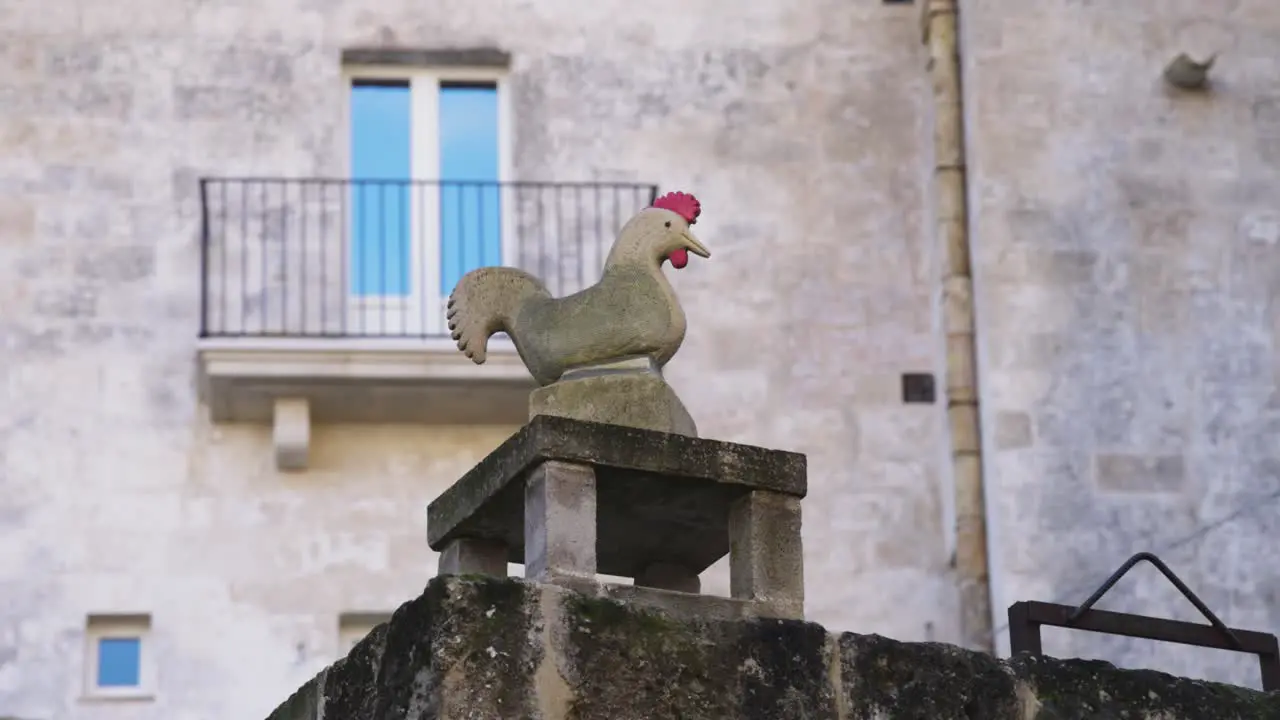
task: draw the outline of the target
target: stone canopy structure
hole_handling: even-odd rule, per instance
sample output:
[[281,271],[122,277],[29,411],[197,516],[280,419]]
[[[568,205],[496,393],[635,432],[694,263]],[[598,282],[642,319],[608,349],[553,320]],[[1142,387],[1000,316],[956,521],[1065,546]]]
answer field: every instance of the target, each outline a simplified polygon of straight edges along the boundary
[[699,589],[698,574],[728,553],[733,599],[690,597],[709,605],[698,612],[800,618],[803,614],[803,566],[800,502],[807,490],[803,455],[648,430],[539,415],[432,503],[428,509],[428,537],[432,548],[442,553],[440,573],[506,575],[508,562],[524,563],[528,579],[574,586],[594,584],[596,573],[635,577],[634,599],[662,604],[663,590],[696,593]]

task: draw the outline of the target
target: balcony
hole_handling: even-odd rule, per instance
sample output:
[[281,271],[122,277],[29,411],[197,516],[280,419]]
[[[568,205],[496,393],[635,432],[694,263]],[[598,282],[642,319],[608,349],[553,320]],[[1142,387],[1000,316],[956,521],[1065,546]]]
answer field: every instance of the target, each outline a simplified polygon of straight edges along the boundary
[[201,390],[214,422],[258,422],[274,424],[278,466],[289,469],[305,468],[311,422],[518,424],[527,420],[527,393],[534,385],[508,338],[493,337],[487,363],[478,367],[457,351],[447,329],[444,303],[459,277],[472,268],[491,265],[517,266],[542,278],[555,295],[569,294],[596,282],[617,229],[634,213],[653,202],[658,188],[650,185],[240,178],[202,180],[202,313],[199,349]]

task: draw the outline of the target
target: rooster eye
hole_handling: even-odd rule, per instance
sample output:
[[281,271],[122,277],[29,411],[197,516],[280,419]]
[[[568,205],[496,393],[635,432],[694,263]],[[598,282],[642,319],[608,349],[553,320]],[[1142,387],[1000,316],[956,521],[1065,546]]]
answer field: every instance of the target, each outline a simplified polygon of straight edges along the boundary
[[665,223],[665,227],[670,228],[671,226],[671,221],[666,221]]

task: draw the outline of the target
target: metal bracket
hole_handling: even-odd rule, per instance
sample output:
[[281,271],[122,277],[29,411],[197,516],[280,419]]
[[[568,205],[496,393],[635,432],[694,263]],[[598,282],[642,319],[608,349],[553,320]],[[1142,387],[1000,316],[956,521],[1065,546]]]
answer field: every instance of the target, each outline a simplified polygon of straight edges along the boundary
[[[1280,690],[1280,646],[1275,635],[1227,627],[1159,558],[1146,551],[1133,556],[1105,581],[1084,603],[1077,607],[1043,602],[1016,602],[1008,608],[1008,624],[1012,652],[1043,656],[1040,626],[1050,626],[1255,654],[1260,658],[1263,691]],[[1134,565],[1144,560],[1155,566],[1202,614],[1209,621],[1208,625],[1091,609]]]

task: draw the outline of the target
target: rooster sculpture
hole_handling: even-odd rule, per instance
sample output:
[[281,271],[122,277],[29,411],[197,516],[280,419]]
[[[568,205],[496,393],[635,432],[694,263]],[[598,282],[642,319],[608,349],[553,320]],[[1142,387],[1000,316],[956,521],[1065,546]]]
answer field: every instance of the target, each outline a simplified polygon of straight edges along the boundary
[[701,212],[700,202],[690,194],[677,192],[664,195],[630,219],[620,231],[605,262],[600,282],[564,298],[553,297],[538,277],[510,267],[485,267],[470,271],[459,280],[447,303],[447,322],[458,348],[478,365],[485,362],[489,337],[500,331],[508,335],[534,379],[543,387],[556,382],[568,371],[624,359],[647,358],[660,370],[680,348],[686,332],[686,319],[677,298],[661,267],[666,260],[679,270],[687,264],[689,251],[706,259],[711,254],[689,231]]

